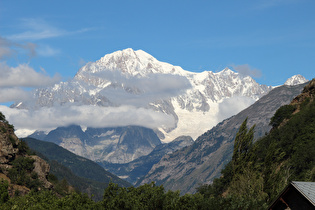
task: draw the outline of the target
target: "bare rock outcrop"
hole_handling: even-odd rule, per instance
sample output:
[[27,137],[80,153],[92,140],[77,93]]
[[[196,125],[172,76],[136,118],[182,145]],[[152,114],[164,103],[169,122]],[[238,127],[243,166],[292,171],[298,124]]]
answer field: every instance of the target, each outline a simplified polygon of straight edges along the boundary
[[45,188],[51,188],[52,186],[52,184],[51,183],[47,181],[47,176],[49,175],[50,165],[44,160],[37,156],[34,155],[30,157],[36,161],[32,164],[34,164],[34,169],[32,170],[38,174],[38,178],[43,184]]

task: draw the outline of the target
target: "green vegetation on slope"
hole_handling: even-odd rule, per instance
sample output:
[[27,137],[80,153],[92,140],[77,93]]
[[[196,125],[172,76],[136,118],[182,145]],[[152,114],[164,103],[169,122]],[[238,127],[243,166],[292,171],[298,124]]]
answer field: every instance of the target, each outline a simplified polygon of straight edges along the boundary
[[82,192],[86,193],[91,197],[93,194],[93,199],[98,200],[102,199],[103,192],[110,182],[117,183],[119,186],[124,187],[132,186],[129,183],[104,170],[101,166],[92,161],[74,154],[63,148],[53,143],[49,142],[41,141],[36,139],[30,138],[25,138],[22,142],[24,141],[41,157],[47,161],[50,165],[50,172],[56,176],[60,180],[65,179],[70,185],[74,187],[78,190]]
[[242,200],[246,201],[251,208],[265,208],[284,188],[288,184],[292,181],[315,181],[315,106],[314,95],[307,93],[308,97],[280,108],[275,114],[270,123],[273,127],[270,133],[253,144],[253,129],[248,130],[246,126],[247,120],[245,120],[236,136],[232,161],[228,163],[222,173],[221,178],[215,179],[212,185],[204,185],[199,187],[198,192],[206,196],[221,199],[233,198],[239,201]]

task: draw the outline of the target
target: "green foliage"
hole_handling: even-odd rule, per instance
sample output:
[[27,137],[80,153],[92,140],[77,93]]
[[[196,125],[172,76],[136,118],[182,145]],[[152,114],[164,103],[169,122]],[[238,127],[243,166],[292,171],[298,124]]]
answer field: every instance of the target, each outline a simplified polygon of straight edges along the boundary
[[1,112],[0,113],[0,121],[4,122],[8,122],[7,121],[4,114]]
[[12,160],[12,168],[8,170],[8,176],[11,180],[12,183],[19,185],[23,185],[31,189],[36,189],[41,186],[41,183],[38,177],[37,173],[33,172],[34,166],[33,164],[35,160],[31,158],[27,157],[25,157],[19,156],[21,157],[17,157],[13,162]]
[[278,127],[283,120],[285,119],[289,119],[292,114],[296,109],[296,107],[292,105],[284,105],[277,110],[275,114],[271,119],[270,124],[273,127]]
[[15,138],[11,135],[9,137],[10,144],[11,143],[14,148],[17,148],[18,144],[17,146]]
[[[7,124],[9,128],[10,129],[14,130],[14,126],[10,124],[9,123],[6,119],[4,114],[1,112],[0,113],[0,122],[3,122]],[[3,132],[6,132],[6,129],[2,129]]]
[[30,209],[34,210],[41,209],[82,209],[100,209],[100,206],[92,201],[87,195],[78,193],[73,193],[69,195],[60,198],[55,194],[52,191],[44,190],[36,192],[34,191],[25,196],[19,196],[12,198],[3,205],[0,209]]
[[250,150],[252,147],[254,136],[254,131],[255,125],[251,127],[249,131],[248,132],[247,125],[247,117],[241,125],[239,130],[236,135],[234,145],[234,147],[232,159],[232,165],[234,173],[242,173],[242,168],[248,164],[248,162],[250,155]]
[[8,187],[8,183],[7,181],[2,179],[0,182],[0,205],[1,205],[8,201],[9,199]]
[[31,152],[31,151],[27,144],[24,140],[21,140],[18,145],[17,147],[19,150],[19,154],[21,154],[25,155],[25,154],[29,155],[33,155],[35,153]]

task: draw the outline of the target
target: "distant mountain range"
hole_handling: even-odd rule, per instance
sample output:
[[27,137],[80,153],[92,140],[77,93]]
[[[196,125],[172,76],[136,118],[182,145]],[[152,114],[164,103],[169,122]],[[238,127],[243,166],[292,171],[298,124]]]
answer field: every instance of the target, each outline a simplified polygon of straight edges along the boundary
[[[181,135],[190,136],[194,139],[218,123],[247,107],[271,90],[271,86],[261,85],[254,81],[251,77],[234,72],[227,68],[219,72],[206,71],[199,73],[185,71],[181,67],[161,62],[142,50],[135,51],[129,48],[106,55],[96,62],[91,62],[82,67],[77,73],[74,78],[66,82],[62,82],[50,87],[42,88],[36,90],[33,98],[14,104],[13,107],[25,110],[21,116],[32,118],[33,124],[18,123],[16,127],[23,127],[23,129],[17,129],[17,133],[24,136],[32,130],[43,130],[47,132],[58,127],[74,124],[80,125],[84,129],[88,127],[101,128],[135,125],[152,128],[163,142],[169,142]],[[288,85],[306,82],[305,78],[301,76],[294,76],[285,83]]]

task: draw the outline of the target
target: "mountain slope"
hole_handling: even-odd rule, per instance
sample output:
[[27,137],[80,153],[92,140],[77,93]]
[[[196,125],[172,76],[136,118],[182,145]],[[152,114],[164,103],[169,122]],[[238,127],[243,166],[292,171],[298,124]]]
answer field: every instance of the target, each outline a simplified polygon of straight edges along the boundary
[[97,181],[101,182],[108,183],[112,180],[113,182],[121,184],[123,186],[128,186],[128,183],[120,179],[114,175],[106,171],[96,163],[83,157],[78,156],[59,146],[53,143],[38,140],[31,138],[25,138],[24,141],[26,141],[30,148],[42,154],[50,160],[54,160],[70,168],[73,172],[75,174],[79,176],[91,179]]
[[[249,138],[250,132],[246,132],[246,120],[239,130],[237,143],[243,142],[241,147],[236,146],[233,153],[232,161],[227,164],[220,179],[216,179],[212,185],[205,185],[199,188],[199,192],[207,196],[216,197],[216,199],[221,199],[223,194],[226,197],[233,197],[247,202],[256,205],[256,208],[251,207],[251,209],[261,208],[266,209],[271,202],[290,182],[294,181],[315,182],[315,134],[314,130],[315,124],[315,78],[310,83],[305,86],[302,93],[292,100],[290,104],[280,107],[272,118],[271,123],[273,127],[269,134],[260,139],[255,143]],[[284,199],[282,208],[287,209],[286,199]],[[310,206],[306,209],[313,209],[315,206]]]
[[[62,82],[51,87],[37,89],[32,99],[17,103],[13,107],[21,109],[27,109],[31,113],[35,112],[41,119],[41,123],[29,125],[17,124],[21,127],[25,126],[25,130],[20,129],[21,133],[27,129],[40,130],[51,130],[57,127],[66,126],[70,124],[76,124],[86,127],[111,127],[132,125],[143,126],[155,129],[161,140],[168,142],[182,135],[190,136],[194,139],[222,120],[240,111],[270,91],[273,88],[258,84],[250,77],[225,69],[220,72],[205,71],[200,73],[185,71],[181,67],[161,62],[142,50],[127,49],[106,55],[96,62],[91,62],[81,68],[72,80]],[[227,99],[242,101],[237,106]],[[229,112],[226,112],[226,106],[228,106]],[[55,113],[48,117],[48,113]]]
[[191,145],[193,142],[193,138],[186,136],[181,136],[169,143],[160,144],[155,147],[152,152],[147,155],[138,158],[128,163],[120,164],[116,163],[102,162],[97,162],[107,170],[125,180],[133,184],[134,184],[142,177],[147,174],[154,164],[160,161],[160,160],[165,154],[169,154],[184,147]]
[[252,105],[238,114],[230,118],[223,121],[213,128],[202,135],[190,146],[163,157],[160,162],[154,165],[150,171],[138,184],[149,183],[154,180],[158,184],[163,184],[166,189],[175,190],[181,190],[182,193],[194,192],[199,185],[205,183],[210,183],[214,178],[219,176],[222,169],[227,162],[231,159],[235,135],[238,129],[247,116],[249,127],[256,123],[256,138],[262,136],[270,130],[269,121],[277,109],[281,106],[291,101],[295,96],[299,94],[305,85],[299,85],[297,86],[282,86],[274,89],[260,99]]
[[[37,191],[43,189],[48,189],[53,190],[55,185],[48,181],[49,170],[49,166],[46,161],[37,156],[32,154],[27,146],[24,142],[20,141],[14,133],[14,126],[8,123],[4,116],[0,111],[0,159],[1,199],[1,203],[6,201],[10,196],[16,196],[17,194],[24,195],[28,193],[32,190]],[[3,193],[5,188],[6,184],[8,188],[8,194]]]
[[85,158],[78,156],[59,146],[53,143],[39,140],[32,138],[24,138],[23,140],[28,144],[30,148],[44,158],[47,158],[47,160],[51,166],[50,172],[57,176],[60,180],[65,179],[73,186],[85,193],[87,193],[91,196],[93,193],[97,201],[101,199],[105,189],[108,185],[111,182],[119,184],[119,186],[124,187],[132,186],[129,183],[106,171],[100,166],[94,162]]

